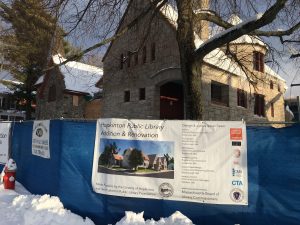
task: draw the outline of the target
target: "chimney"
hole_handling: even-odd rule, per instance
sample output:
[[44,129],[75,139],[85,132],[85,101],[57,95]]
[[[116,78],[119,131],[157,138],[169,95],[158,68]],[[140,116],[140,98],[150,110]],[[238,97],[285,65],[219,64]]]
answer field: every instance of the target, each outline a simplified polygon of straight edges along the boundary
[[[209,38],[209,33],[210,31],[209,26],[209,22],[207,21],[201,20],[197,20],[195,17],[194,24],[194,28],[196,33],[197,33],[201,40],[205,41],[206,40]],[[209,10],[209,0],[193,0],[193,7],[196,14],[197,14],[197,11],[204,10]]]

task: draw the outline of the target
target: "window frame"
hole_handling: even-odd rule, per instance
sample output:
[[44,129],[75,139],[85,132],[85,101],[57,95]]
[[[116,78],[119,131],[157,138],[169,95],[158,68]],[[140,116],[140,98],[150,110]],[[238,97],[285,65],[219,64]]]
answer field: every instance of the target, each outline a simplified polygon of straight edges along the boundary
[[48,102],[52,102],[56,101],[56,86],[57,85],[53,84],[49,87],[48,92]]
[[247,93],[246,91],[241,89],[237,89],[237,105],[241,107],[245,108],[249,107],[248,106],[247,102],[248,103]]
[[130,96],[131,98],[130,94],[130,91],[129,90],[125,90],[124,93],[124,102],[130,102]]
[[142,52],[142,62],[144,65],[147,61],[147,50],[146,46],[144,46]]
[[146,88],[139,88],[139,100],[146,100]]
[[[212,80],[211,83],[211,102],[214,104],[220,105],[224,106],[229,107],[229,85],[218,82]],[[224,94],[225,92],[226,94],[226,95]]]
[[256,71],[260,72],[264,72],[264,56],[266,56],[262,53],[257,51],[254,51],[253,54],[253,69]]
[[120,58],[120,69],[122,70],[124,67],[124,55],[125,54],[121,53]]
[[156,60],[156,46],[155,42],[152,42],[151,45],[151,60],[152,62]]
[[255,115],[265,117],[266,114],[265,109],[265,96],[260,94],[255,93],[254,96],[255,100],[254,105],[254,113]]

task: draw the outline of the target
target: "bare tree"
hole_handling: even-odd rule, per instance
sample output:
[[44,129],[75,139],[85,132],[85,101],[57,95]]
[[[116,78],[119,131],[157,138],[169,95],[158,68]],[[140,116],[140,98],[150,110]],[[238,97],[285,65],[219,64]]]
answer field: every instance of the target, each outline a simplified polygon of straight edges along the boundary
[[[204,62],[204,57],[215,49],[220,48],[225,49],[229,43],[246,34],[253,36],[263,37],[278,37],[284,46],[288,43],[299,41],[299,32],[300,22],[299,18],[300,6],[299,1],[295,0],[267,0],[263,2],[256,0],[226,0],[222,1],[212,0],[157,0],[149,1],[149,6],[143,10],[124,27],[118,30],[118,25],[121,20],[126,8],[128,4],[128,0],[88,0],[84,1],[68,0],[55,1],[54,7],[60,9],[58,14],[61,22],[66,30],[66,37],[71,40],[78,39],[83,36],[86,39],[88,33],[91,37],[91,46],[70,57],[64,63],[81,57],[85,54],[105,47],[111,42],[119,38],[129,30],[132,29],[137,22],[147,16],[159,11],[164,4],[171,4],[175,6],[178,14],[177,25],[177,38],[180,54],[181,71],[184,89],[186,119],[202,119],[201,90],[201,81],[202,73],[201,68]],[[217,35],[208,38],[201,46],[196,49],[194,32],[197,24],[208,23],[214,28],[218,27],[224,30]],[[244,23],[234,24],[228,22],[229,17],[233,14],[237,14],[244,19]],[[227,48],[226,53],[231,54],[232,58],[243,68],[243,61]]]

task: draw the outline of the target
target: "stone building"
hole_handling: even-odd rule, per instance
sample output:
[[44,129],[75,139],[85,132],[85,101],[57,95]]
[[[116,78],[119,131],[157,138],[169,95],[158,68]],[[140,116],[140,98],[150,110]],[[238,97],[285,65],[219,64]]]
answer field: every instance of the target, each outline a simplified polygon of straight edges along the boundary
[[[181,76],[179,51],[176,39],[177,19],[177,13],[171,5],[166,5],[155,16],[149,15],[145,17],[129,31],[118,39],[112,42],[103,58],[104,68],[103,85],[104,89],[103,96],[103,117],[131,118],[144,119],[185,119],[183,90]],[[259,38],[245,35],[231,43],[227,49],[217,49],[208,54],[202,67],[202,92],[203,120],[239,120],[244,119],[248,121],[284,121],[284,104],[283,95],[286,89],[285,81],[268,66],[264,62],[264,58],[267,52],[268,48]],[[122,29],[145,8],[149,1],[143,0],[130,1],[127,9],[119,25],[118,32]],[[195,44],[198,48],[209,37],[209,30],[208,23],[201,22],[195,24]],[[240,68],[237,63],[230,58],[227,53],[230,49],[244,63],[244,69]],[[235,15],[230,22],[234,25],[242,22]],[[208,0],[199,1],[202,8],[208,8]],[[252,82],[256,84],[254,89],[247,79],[251,72]]]
[[[40,119],[69,118],[88,118],[95,119],[100,117],[101,99],[95,99],[93,98],[103,90],[96,87],[96,83],[101,79],[103,72],[101,68],[96,67],[81,63],[79,62],[71,61],[59,67],[55,67],[39,78],[35,85],[37,88],[37,95],[36,99],[37,103],[36,112],[36,119]],[[57,65],[66,60],[59,54],[53,56],[49,66]]]

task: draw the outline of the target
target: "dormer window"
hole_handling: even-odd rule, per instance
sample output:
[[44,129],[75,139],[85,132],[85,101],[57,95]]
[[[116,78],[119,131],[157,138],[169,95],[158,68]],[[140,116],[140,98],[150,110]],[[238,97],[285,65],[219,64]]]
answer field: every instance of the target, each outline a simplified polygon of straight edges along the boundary
[[264,54],[260,52],[254,51],[253,54],[253,69],[260,72],[264,72]]

